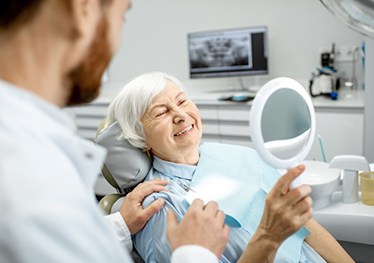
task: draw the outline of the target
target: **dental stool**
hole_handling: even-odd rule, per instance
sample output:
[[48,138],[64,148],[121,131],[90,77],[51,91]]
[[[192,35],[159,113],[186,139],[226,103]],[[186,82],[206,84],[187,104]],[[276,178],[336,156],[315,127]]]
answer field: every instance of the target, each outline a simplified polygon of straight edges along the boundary
[[[99,126],[96,136],[95,143],[99,144],[107,149],[107,156],[101,172],[108,183],[116,189],[117,193],[108,194],[100,200],[99,205],[106,215],[107,214],[118,211],[119,207],[122,202],[117,202],[120,198],[125,197],[127,193],[131,192],[138,184],[144,180],[150,169],[152,164],[152,158],[148,157],[141,149],[133,147],[127,140],[120,138],[121,134],[121,129],[117,121],[109,126],[105,118]],[[131,254],[135,262],[144,262],[134,248]]]

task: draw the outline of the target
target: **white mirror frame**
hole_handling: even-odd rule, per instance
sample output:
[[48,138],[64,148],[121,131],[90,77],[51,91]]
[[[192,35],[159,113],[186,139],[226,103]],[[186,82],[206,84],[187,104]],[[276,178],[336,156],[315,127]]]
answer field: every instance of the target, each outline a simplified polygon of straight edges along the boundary
[[[263,85],[257,93],[252,103],[250,114],[250,135],[257,151],[264,161],[275,168],[282,169],[288,169],[297,165],[305,159],[311,148],[314,141],[316,130],[315,111],[310,96],[302,85],[293,79],[285,77],[281,77],[272,80]],[[270,96],[279,89],[290,89],[298,93],[304,100],[308,108],[310,116],[310,122],[311,124],[309,138],[306,143],[306,144],[299,153],[288,159],[281,159],[272,154],[265,146],[265,143],[263,138],[261,125],[263,109]]]

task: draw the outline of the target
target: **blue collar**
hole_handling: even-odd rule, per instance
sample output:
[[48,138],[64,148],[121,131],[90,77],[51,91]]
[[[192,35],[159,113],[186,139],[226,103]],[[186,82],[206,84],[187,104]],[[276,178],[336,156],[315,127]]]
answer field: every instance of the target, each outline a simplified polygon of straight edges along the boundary
[[180,164],[166,161],[154,156],[153,163],[153,168],[164,175],[168,177],[174,177],[191,180],[194,174],[196,169],[196,165],[192,165]]

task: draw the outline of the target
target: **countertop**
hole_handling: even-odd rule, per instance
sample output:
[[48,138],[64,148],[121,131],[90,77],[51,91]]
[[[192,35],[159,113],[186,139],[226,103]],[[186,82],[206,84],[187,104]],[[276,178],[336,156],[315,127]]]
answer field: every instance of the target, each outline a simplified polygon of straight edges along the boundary
[[[339,92],[339,96],[337,100],[333,100],[326,96],[321,96],[312,98],[313,105],[317,109],[349,109],[364,110],[364,98],[365,92],[361,90],[357,90],[351,91],[344,90]],[[242,93],[249,96],[255,96],[256,92],[231,90],[225,91],[226,90],[216,91],[206,91],[186,90],[187,93],[191,100],[197,104],[212,105],[251,105],[252,101],[241,102],[237,102],[222,100],[221,99],[225,97],[231,96],[238,93]],[[94,104],[109,104],[111,101],[111,99],[107,97],[99,97],[91,103]]]
[[363,109],[364,107],[364,96],[365,92],[361,90],[348,91],[347,90],[339,92],[338,98],[337,100],[333,100],[326,96],[321,96],[313,98],[312,99],[314,107],[319,108],[352,108]]
[[[312,98],[312,101],[315,108],[335,108],[340,109],[344,108],[349,109],[364,109],[364,96],[365,92],[361,90],[356,90],[352,91],[348,90],[343,90],[339,92],[338,100],[333,100],[326,96],[320,96]],[[242,93],[250,96],[254,96],[257,94],[252,92],[246,91],[225,91],[211,91],[199,92],[193,91],[187,92],[192,101],[198,104],[215,105],[250,105],[253,103],[251,101],[243,102],[236,102],[223,100],[219,100],[222,98],[239,93]]]
[[334,193],[332,203],[326,207],[314,211],[314,218],[322,225],[338,240],[352,242],[374,245],[374,206],[365,205],[360,202],[357,202],[348,204],[341,202],[341,192]]

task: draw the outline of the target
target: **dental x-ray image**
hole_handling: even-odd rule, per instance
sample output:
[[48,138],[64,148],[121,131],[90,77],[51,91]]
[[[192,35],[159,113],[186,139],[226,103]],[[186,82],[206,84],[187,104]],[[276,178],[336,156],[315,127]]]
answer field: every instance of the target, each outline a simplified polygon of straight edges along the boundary
[[226,77],[264,74],[268,74],[267,51],[267,39],[266,35],[267,31],[267,26],[258,26],[253,27],[234,29],[228,29],[200,32],[188,33],[188,40],[189,64],[190,78],[219,77]]
[[190,40],[190,56],[191,68],[213,68],[232,67],[234,66],[250,68],[252,67],[251,40],[251,36],[242,32],[237,32],[230,34],[219,34],[211,36],[207,36],[197,37]]

